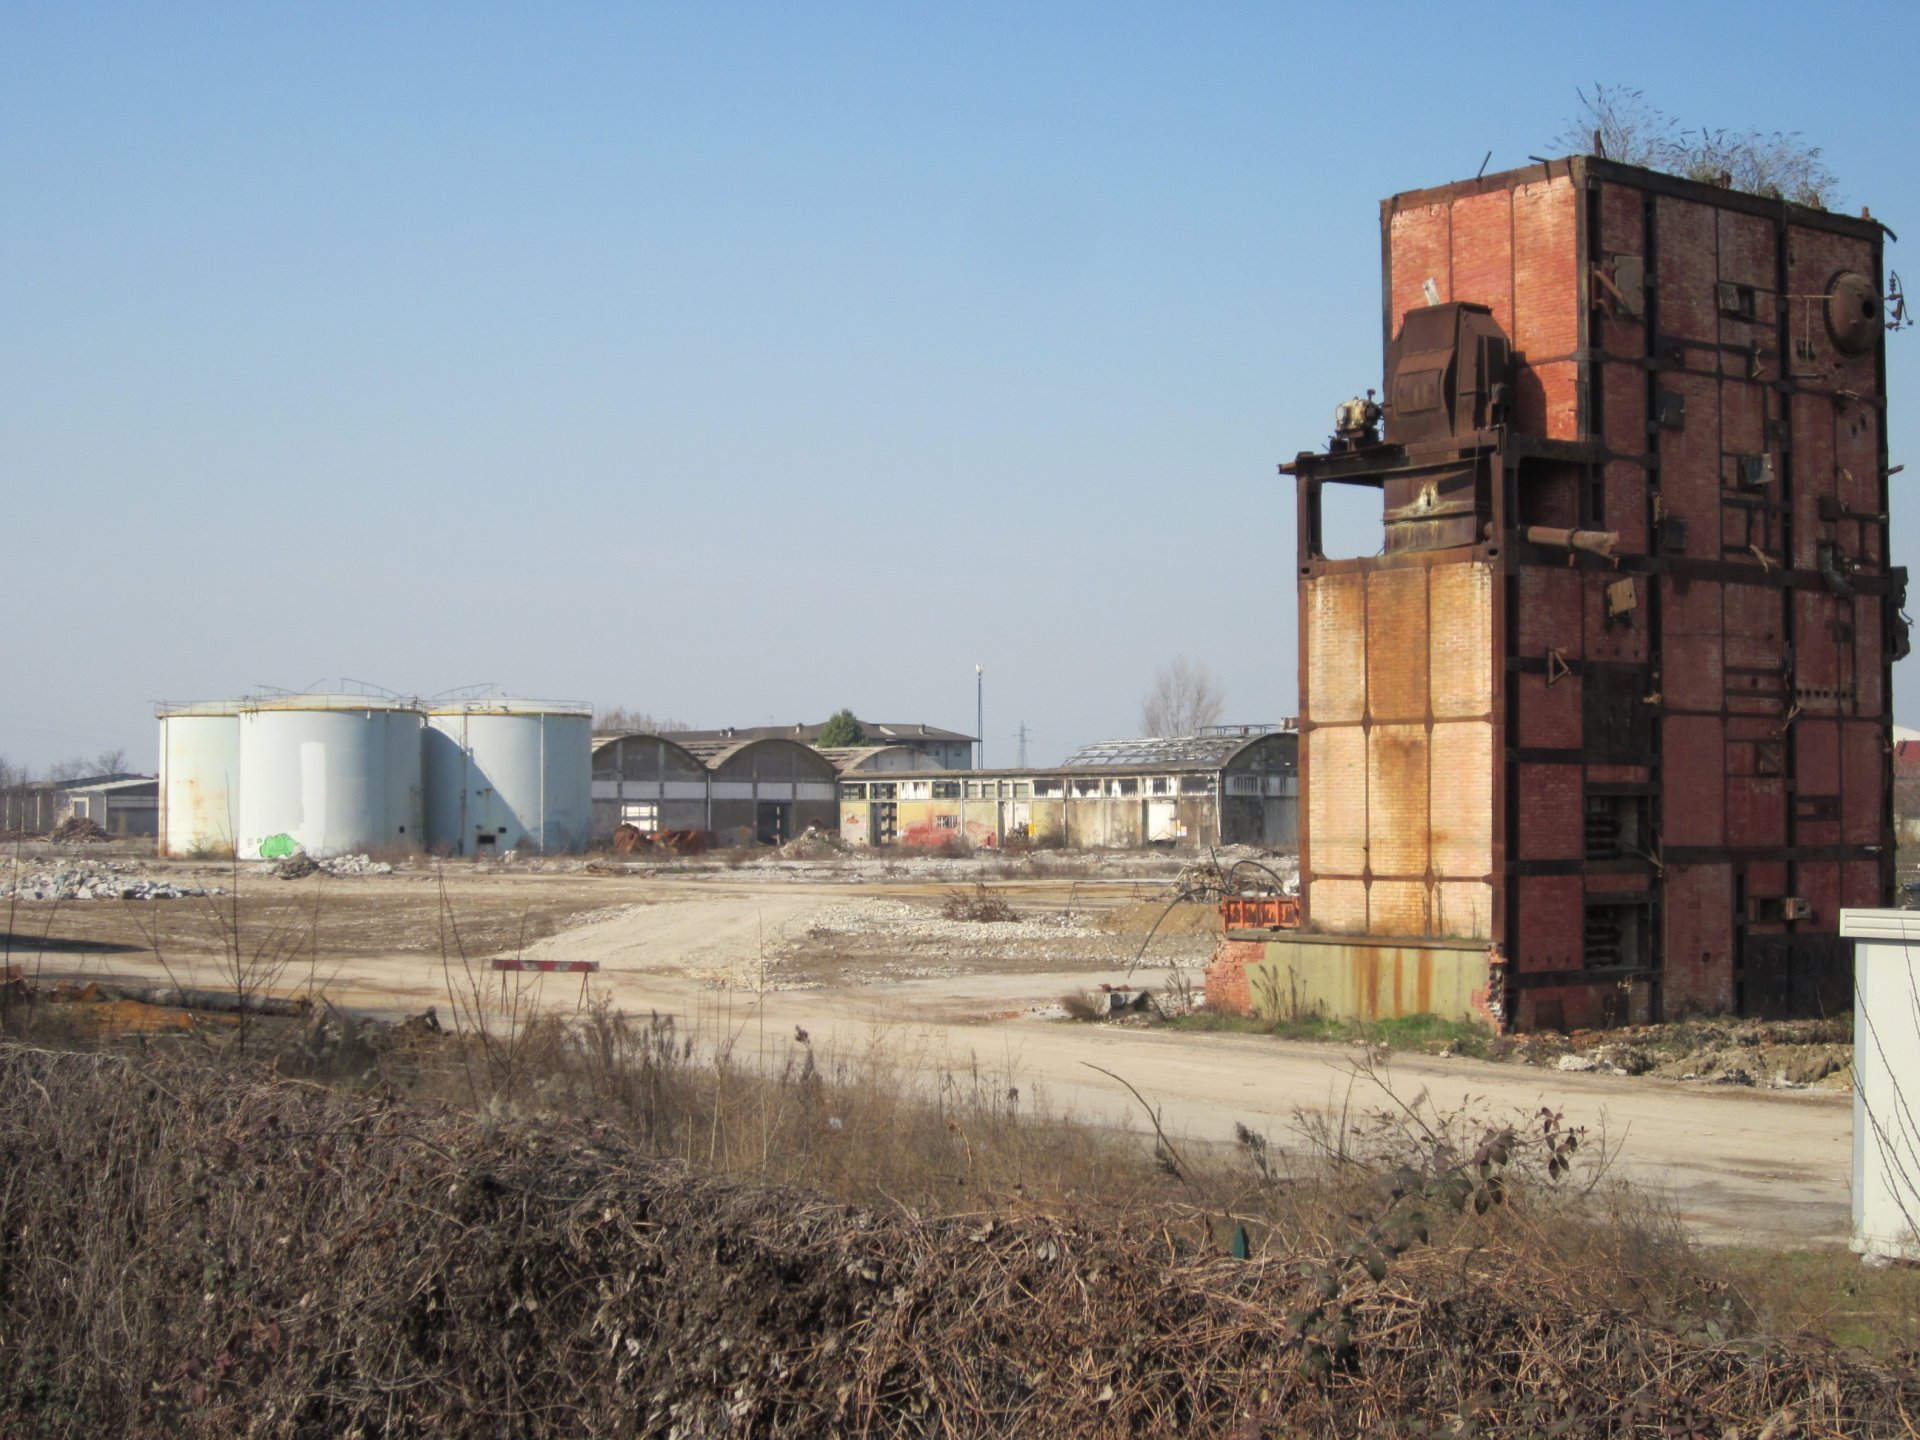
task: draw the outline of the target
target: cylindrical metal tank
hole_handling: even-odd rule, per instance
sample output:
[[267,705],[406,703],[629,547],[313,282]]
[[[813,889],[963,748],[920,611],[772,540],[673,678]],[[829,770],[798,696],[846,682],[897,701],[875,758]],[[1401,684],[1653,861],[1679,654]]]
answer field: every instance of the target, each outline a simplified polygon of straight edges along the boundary
[[591,824],[591,705],[528,700],[490,699],[462,701],[429,707],[425,743],[427,845],[436,853],[473,857],[526,848],[546,853],[576,853],[586,848]]
[[237,700],[182,703],[164,702],[155,708],[159,723],[159,854],[172,857],[232,856],[239,829],[239,707]]
[[316,858],[371,850],[423,848],[422,711],[409,701],[347,694],[306,694],[245,701],[239,709],[240,751],[239,855],[269,859],[299,849]]

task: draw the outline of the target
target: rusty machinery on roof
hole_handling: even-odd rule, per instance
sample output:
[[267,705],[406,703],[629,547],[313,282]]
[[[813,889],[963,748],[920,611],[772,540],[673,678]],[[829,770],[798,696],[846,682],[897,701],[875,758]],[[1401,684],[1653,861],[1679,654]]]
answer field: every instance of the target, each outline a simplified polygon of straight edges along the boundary
[[[1884,904],[1893,887],[1890,664],[1906,652],[1905,572],[1889,562],[1882,226],[1595,159],[1576,158],[1396,197],[1382,204],[1385,394],[1342,403],[1328,447],[1280,467],[1296,479],[1300,605],[1301,925],[1321,934],[1486,942],[1494,1014],[1519,1027],[1599,1024],[1703,1010],[1782,1015],[1846,1007],[1851,959],[1836,932],[1841,906]],[[1327,556],[1321,497],[1329,483],[1381,491],[1382,551],[1358,560]]]

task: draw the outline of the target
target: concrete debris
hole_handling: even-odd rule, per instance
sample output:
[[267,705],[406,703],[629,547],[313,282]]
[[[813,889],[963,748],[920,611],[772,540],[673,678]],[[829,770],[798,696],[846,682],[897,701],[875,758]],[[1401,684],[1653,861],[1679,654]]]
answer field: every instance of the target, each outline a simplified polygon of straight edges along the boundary
[[1564,1072],[1584,1073],[1594,1071],[1600,1068],[1599,1062],[1590,1056],[1575,1054],[1561,1055],[1555,1069]]
[[391,864],[374,860],[366,854],[345,855],[316,860],[300,849],[268,866],[268,873],[284,880],[296,880],[321,871],[335,877],[391,874],[394,869]]
[[48,840],[59,843],[102,843],[110,841],[112,837],[106,829],[90,818],[74,814],[49,833]]
[[163,900],[212,896],[224,893],[220,888],[187,884],[138,874],[138,867],[132,862],[76,862],[24,873],[11,882],[0,883],[0,896],[20,900],[84,901],[99,900]]
[[807,830],[774,851],[777,858],[787,860],[803,860],[826,859],[846,854],[846,847],[836,838],[810,825]]

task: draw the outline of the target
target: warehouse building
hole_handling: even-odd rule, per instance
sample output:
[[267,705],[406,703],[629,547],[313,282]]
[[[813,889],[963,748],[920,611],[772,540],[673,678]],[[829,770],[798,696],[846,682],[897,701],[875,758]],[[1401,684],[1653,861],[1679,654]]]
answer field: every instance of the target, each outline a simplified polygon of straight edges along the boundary
[[[860,721],[866,747],[900,747],[919,752],[938,768],[963,769],[971,767],[973,737],[922,723],[901,724]],[[678,730],[663,732],[664,737],[689,746],[713,743],[782,738],[815,747],[826,728],[826,721],[785,726],[729,727],[707,730]]]
[[749,843],[778,844],[808,828],[833,829],[837,821],[837,770],[828,755],[788,736],[680,741],[664,735],[626,734],[595,737],[592,764],[593,838],[608,841],[618,825],[628,824],[648,835],[669,831],[704,831],[722,845]]
[[1296,844],[1298,817],[1297,736],[1290,724],[1271,727],[1233,727],[1231,733],[1102,742],[1083,748],[1058,767],[1042,769],[913,771],[891,776],[849,768],[840,777],[840,834],[850,844],[936,846],[952,842],[990,849],[1012,841],[1073,848],[1197,847],[1240,844],[1286,850]]

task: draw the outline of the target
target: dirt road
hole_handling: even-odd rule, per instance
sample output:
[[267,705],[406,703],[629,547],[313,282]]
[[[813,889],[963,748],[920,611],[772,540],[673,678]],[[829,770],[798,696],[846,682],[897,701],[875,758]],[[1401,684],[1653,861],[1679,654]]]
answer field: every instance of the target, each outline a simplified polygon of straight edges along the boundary
[[[1034,1018],[1031,1009],[1110,978],[1138,941],[1075,950],[1076,937],[995,950],[982,926],[977,946],[896,925],[857,939],[865,955],[895,962],[834,971],[816,952],[846,945],[847,885],[761,882],[738,873],[699,879],[600,882],[560,876],[499,877],[442,888],[406,876],[329,883],[325,892],[326,942],[316,965],[291,965],[285,986],[317,969],[333,1001],[397,1016],[433,1006],[448,1015],[471,973],[499,986],[486,965],[487,952],[600,962],[586,990],[630,1011],[661,1010],[770,1038],[776,1048],[800,1025],[820,1048],[861,1051],[879,1037],[928,1073],[978,1064],[1081,1116],[1146,1129],[1137,1101],[1097,1066],[1123,1076],[1155,1105],[1170,1132],[1228,1143],[1238,1122],[1267,1134],[1277,1146],[1296,1141],[1298,1116],[1383,1105],[1382,1081],[1406,1100],[1428,1091],[1443,1108],[1474,1100],[1492,1113],[1527,1116],[1547,1105],[1617,1149],[1615,1173],[1665,1195],[1702,1238],[1776,1245],[1846,1239],[1852,1113],[1846,1095],[1770,1092],[1418,1056],[1392,1055],[1374,1079],[1356,1075],[1353,1050],[1252,1036],[1082,1024]],[[74,906],[56,918],[61,943],[36,952],[25,933],[14,934],[14,960],[97,977],[219,983],[218,946],[170,943],[166,967],[143,949],[143,930],[115,917],[124,907]],[[486,939],[467,965],[442,966],[436,904],[461,916],[463,934]],[[1072,889],[1008,886],[1034,916],[1089,903],[1081,881]],[[576,978],[531,982],[543,1003],[570,1008],[583,996]],[[938,887],[905,885],[860,888],[862,895],[920,896],[927,916]],[[274,904],[298,904],[291,886],[268,891]],[[1158,984],[1165,971],[1134,977]]]

